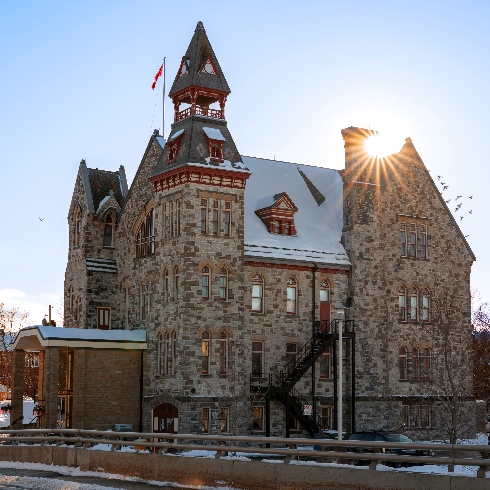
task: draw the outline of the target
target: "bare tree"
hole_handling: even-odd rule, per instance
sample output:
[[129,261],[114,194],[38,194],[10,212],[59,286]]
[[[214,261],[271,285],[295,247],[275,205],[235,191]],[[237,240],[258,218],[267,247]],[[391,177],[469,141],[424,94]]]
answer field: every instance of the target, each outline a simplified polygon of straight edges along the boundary
[[472,341],[473,347],[473,384],[475,399],[486,400],[487,410],[490,410],[490,308],[488,303],[482,303],[478,301],[478,306],[474,305],[472,313],[472,333],[473,337]]
[[[456,443],[473,425],[474,414],[472,408],[473,391],[472,386],[472,345],[471,328],[469,320],[469,312],[462,311],[461,304],[461,298],[452,298],[448,295],[443,298],[436,296],[432,298],[430,322],[422,324],[432,344],[432,349],[430,361],[420,365],[420,374],[425,386],[437,409],[437,419],[432,421],[435,429],[434,435],[452,444]],[[465,321],[466,315],[468,319],[467,326]]]

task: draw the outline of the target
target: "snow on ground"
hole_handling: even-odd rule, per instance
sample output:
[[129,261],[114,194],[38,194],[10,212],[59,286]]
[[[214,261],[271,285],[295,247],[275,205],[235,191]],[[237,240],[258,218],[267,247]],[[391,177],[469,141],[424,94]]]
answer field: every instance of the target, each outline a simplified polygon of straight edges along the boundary
[[[48,479],[36,477],[18,476],[4,476],[0,475],[0,488],[5,488],[10,487],[23,489],[44,490],[107,490],[107,487],[93,484],[86,484],[74,482],[69,482],[50,478]],[[2,485],[6,485],[6,487],[2,487]],[[121,489],[113,489],[117,490]]]
[[[23,409],[24,421],[23,419],[24,424],[31,422],[35,417],[32,413],[34,405],[34,401],[30,398],[24,398]],[[10,424],[10,413],[6,413],[0,412],[0,427],[8,427]],[[6,400],[2,402],[1,401],[0,406],[10,404],[12,400]]]

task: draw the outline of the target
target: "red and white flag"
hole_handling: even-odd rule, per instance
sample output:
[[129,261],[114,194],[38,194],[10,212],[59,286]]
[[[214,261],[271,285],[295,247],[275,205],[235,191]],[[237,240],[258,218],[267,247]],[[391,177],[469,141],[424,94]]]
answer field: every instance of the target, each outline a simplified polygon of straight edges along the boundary
[[154,90],[156,86],[156,84],[159,78],[162,74],[163,66],[163,64],[162,64],[156,74],[154,78],[154,80],[151,87],[152,87],[152,90]]

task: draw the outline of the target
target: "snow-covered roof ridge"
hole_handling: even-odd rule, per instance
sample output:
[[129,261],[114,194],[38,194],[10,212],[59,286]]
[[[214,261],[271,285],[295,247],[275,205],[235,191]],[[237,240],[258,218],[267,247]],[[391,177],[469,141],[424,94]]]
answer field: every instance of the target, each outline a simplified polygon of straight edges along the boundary
[[219,129],[215,128],[207,127],[203,127],[202,129],[208,138],[213,140],[220,141],[226,141],[226,140]]
[[[341,176],[337,170],[278,161],[242,156],[243,163],[251,172],[245,190],[245,240],[245,257],[260,257],[279,260],[283,259],[341,266],[350,266],[350,260],[341,242],[343,223],[343,184]],[[285,192],[298,209],[294,218],[297,235],[295,237],[270,233],[254,211],[274,203],[274,196]],[[319,204],[318,202],[323,196],[324,200]],[[318,193],[312,192],[313,186]]]

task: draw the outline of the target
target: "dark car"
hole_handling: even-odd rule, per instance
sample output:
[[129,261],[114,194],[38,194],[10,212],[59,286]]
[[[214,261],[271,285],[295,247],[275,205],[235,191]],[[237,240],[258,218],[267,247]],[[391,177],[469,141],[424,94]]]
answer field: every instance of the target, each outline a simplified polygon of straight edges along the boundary
[[[348,440],[368,442],[412,443],[413,441],[404,434],[377,432],[373,432],[368,431],[364,432],[358,432],[351,434]],[[388,449],[383,449],[383,452],[390,454],[413,456],[434,456],[433,451],[427,450],[404,449],[400,448],[392,448]],[[351,447],[353,448],[348,448],[349,451],[363,453],[372,453],[376,450],[369,448]],[[393,467],[410,466],[414,465],[416,463],[387,462],[386,464]],[[354,465],[370,464],[370,460],[363,460],[353,459]]]

